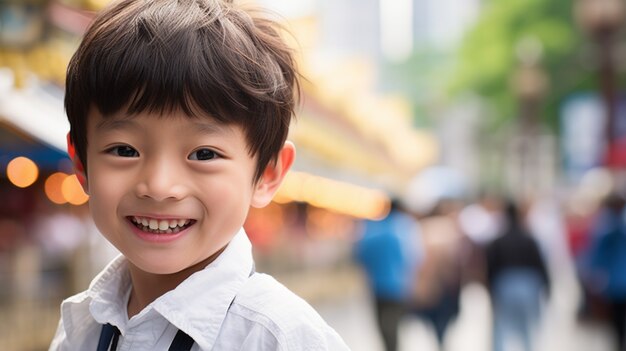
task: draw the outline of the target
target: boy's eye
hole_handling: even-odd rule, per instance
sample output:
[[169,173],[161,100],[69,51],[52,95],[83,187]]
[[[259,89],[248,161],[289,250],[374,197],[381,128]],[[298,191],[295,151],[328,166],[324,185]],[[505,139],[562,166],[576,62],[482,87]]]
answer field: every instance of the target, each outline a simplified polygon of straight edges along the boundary
[[132,147],[123,145],[124,146],[116,146],[109,149],[108,152],[116,156],[125,157],[138,157],[139,153],[133,148]]
[[190,154],[188,158],[189,160],[193,160],[204,161],[213,159],[217,157],[219,155],[213,151],[209,149],[204,148],[196,150]]

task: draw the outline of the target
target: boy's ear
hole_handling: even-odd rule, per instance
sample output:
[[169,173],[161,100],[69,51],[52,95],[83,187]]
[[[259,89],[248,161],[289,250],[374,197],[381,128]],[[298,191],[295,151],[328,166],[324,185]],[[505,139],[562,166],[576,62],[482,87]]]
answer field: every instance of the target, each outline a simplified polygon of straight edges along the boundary
[[69,133],[67,135],[67,144],[68,154],[72,162],[76,176],[84,191],[88,194],[88,186],[85,173],[84,167],[80,159],[76,154],[74,146]]
[[251,203],[251,206],[258,208],[268,205],[281,184],[285,176],[292,165],[295,158],[295,147],[292,142],[286,141],[275,162],[269,164],[265,169],[261,177],[261,178],[255,186],[254,192]]

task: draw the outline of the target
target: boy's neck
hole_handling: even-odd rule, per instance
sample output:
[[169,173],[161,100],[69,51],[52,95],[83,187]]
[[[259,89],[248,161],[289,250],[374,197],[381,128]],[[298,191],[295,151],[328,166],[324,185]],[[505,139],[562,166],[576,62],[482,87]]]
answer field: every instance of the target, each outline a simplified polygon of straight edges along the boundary
[[127,307],[128,319],[137,314],[147,306],[165,293],[174,289],[186,279],[194,273],[203,269],[222,253],[225,247],[206,259],[196,264],[176,273],[168,274],[155,274],[146,272],[129,262],[129,269],[132,287]]

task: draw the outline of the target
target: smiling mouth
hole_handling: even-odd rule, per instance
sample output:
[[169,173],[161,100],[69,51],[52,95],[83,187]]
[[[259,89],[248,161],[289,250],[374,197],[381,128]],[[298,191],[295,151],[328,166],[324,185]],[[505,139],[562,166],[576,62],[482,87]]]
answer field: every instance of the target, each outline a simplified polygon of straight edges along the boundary
[[142,231],[154,234],[174,234],[186,229],[195,223],[196,221],[192,219],[157,219],[153,218],[132,216],[128,218],[133,225]]

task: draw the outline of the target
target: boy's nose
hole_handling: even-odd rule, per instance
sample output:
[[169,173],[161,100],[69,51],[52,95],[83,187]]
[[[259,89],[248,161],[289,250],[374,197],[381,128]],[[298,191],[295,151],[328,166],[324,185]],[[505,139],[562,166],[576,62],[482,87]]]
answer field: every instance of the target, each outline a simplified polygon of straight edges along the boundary
[[161,160],[156,160],[142,170],[141,179],[137,182],[136,191],[138,197],[143,198],[149,198],[156,201],[173,200],[177,200],[182,199],[185,195],[185,187],[182,181],[186,178],[180,172],[180,167],[173,165],[162,158]]

